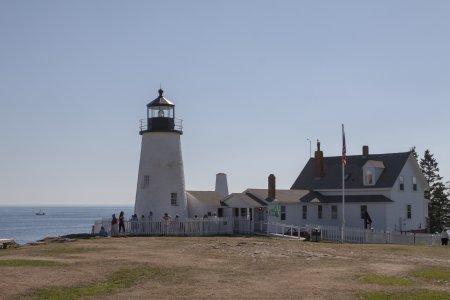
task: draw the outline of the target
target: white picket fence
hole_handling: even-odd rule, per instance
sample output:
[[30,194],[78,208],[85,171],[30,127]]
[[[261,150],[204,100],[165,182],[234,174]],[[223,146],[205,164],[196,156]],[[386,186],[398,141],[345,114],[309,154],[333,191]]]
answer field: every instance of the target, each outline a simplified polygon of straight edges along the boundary
[[[417,233],[409,232],[388,232],[376,231],[350,227],[346,227],[344,231],[344,242],[349,243],[367,243],[390,244],[407,244],[414,245],[412,244],[433,245],[441,245],[440,235],[436,234]],[[309,233],[314,229],[320,230],[320,240],[337,241],[341,241],[341,228],[338,226],[310,225],[306,225],[306,229]]]
[[[128,236],[166,235],[183,236],[221,235],[228,234],[253,234],[253,222],[243,218],[207,218],[203,219],[187,219],[182,221],[177,220],[141,221],[134,221],[130,220],[124,222],[125,228],[125,232],[121,233],[120,234]],[[117,224],[114,225],[114,230],[112,230],[111,219],[109,218],[96,221],[93,227],[93,233],[95,234],[99,232],[102,226],[105,228],[108,234],[119,235],[119,225]]]
[[[167,235],[180,236],[195,236],[216,235],[239,234],[246,234],[250,235],[254,234],[287,238],[295,238],[301,240],[307,237],[312,241],[318,241],[322,240],[331,241],[341,241],[341,230],[339,226],[330,226],[309,224],[305,226],[299,226],[290,224],[270,222],[257,222],[243,218],[209,218],[205,219],[187,219],[182,221],[176,220],[164,221],[166,220],[152,221],[125,221],[125,232],[120,234],[131,236]],[[348,243],[397,244],[406,244],[441,245],[440,234],[413,233],[409,232],[383,232],[350,227],[346,227],[344,231],[344,242]],[[103,219],[95,222],[93,229],[93,233],[98,233],[102,225],[106,229],[108,233],[111,233],[111,219]],[[118,224],[116,224],[115,233],[119,236],[119,231]]]

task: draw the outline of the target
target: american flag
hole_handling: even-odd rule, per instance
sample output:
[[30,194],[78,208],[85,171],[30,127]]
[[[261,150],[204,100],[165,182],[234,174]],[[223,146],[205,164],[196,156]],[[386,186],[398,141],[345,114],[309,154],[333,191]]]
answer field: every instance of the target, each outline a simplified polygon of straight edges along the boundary
[[342,164],[345,166],[347,164],[346,151],[345,132],[344,131],[344,124],[342,124],[342,140],[343,138],[342,147]]

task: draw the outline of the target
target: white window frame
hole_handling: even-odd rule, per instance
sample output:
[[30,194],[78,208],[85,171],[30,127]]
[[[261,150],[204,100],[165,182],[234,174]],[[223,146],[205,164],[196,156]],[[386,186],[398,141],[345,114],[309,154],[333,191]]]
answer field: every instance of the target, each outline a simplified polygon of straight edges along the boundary
[[[332,205],[331,208],[331,219],[337,219],[338,213],[338,206],[336,205]],[[334,210],[335,207],[335,212]]]
[[399,176],[399,189],[400,191],[404,191],[405,189],[404,182],[404,178],[403,176]]
[[375,185],[375,173],[373,169],[371,168],[366,168],[364,172],[364,181],[365,185],[367,185],[371,186]]
[[308,210],[307,205],[303,205],[302,208],[302,219],[306,220],[307,218],[307,214]]
[[178,200],[177,193],[171,193],[171,205],[174,206],[178,206]]
[[145,189],[149,187],[149,182],[150,180],[149,175],[144,175],[142,181],[143,179],[142,184],[142,189]]
[[282,205],[284,206],[280,206],[280,220],[286,220],[286,206]]

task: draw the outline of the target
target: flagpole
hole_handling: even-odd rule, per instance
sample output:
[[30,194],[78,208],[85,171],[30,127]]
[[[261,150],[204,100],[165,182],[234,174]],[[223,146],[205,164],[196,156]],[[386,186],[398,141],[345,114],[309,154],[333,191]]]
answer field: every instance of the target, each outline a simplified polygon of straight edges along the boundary
[[342,214],[341,235],[341,242],[344,243],[344,238],[345,218],[345,174],[346,154],[345,135],[344,128],[344,124],[342,124],[342,134],[343,138],[342,153],[342,158],[341,162],[342,166]]

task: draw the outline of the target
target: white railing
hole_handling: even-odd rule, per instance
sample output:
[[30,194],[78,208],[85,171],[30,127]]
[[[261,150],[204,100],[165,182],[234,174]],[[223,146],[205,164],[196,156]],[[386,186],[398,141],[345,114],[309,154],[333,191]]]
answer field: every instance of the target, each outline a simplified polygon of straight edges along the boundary
[[[181,119],[174,119],[174,126],[173,130],[178,131],[182,131],[183,127],[183,120]],[[139,125],[140,131],[145,131],[149,129],[148,126],[148,119],[140,119],[140,127]]]
[[[282,223],[259,221],[253,221],[246,218],[210,218],[206,219],[187,219],[182,221],[176,220],[164,221],[166,220],[150,221],[126,221],[123,235],[136,236],[161,235],[188,236],[222,235],[227,234],[255,234],[288,238],[307,239],[314,241],[326,240],[329,241],[341,241],[341,230],[339,226],[314,225],[310,224],[303,226]],[[344,231],[344,242],[349,243],[408,244],[441,245],[440,235],[436,234],[415,233],[409,232],[383,232],[351,227],[346,227]],[[98,233],[102,225],[110,235],[111,233],[111,219],[103,219],[95,222],[93,229],[93,233]],[[119,236],[119,229],[117,223],[114,232]]]
[[[351,243],[370,243],[403,244],[407,244],[440,245],[440,236],[436,234],[432,234],[408,232],[389,232],[369,230],[351,227],[346,227],[344,231],[344,242]],[[338,226],[312,225],[308,225],[306,226],[308,233],[314,228],[320,229],[320,239],[332,241],[341,241],[341,228]]]
[[304,227],[288,224],[273,222],[267,222],[262,221],[258,222],[254,222],[254,233],[259,234],[271,236],[286,237],[292,238],[303,239],[304,237],[304,233],[306,232],[306,228]]
[[[246,219],[224,218],[209,218],[207,219],[188,219],[181,221],[180,220],[138,221],[129,220],[124,222],[125,232],[121,233],[120,234],[131,236],[164,235],[189,236],[215,235],[232,234],[253,234],[253,222]],[[108,234],[119,235],[119,228],[119,224],[115,224],[113,229],[111,223],[111,218],[96,221],[94,225],[93,232],[98,233],[103,225]]]

